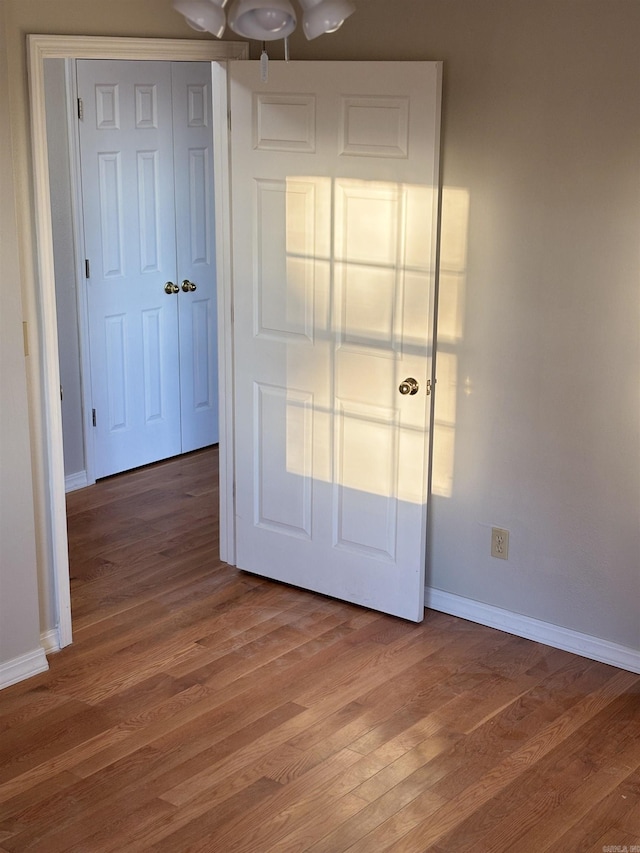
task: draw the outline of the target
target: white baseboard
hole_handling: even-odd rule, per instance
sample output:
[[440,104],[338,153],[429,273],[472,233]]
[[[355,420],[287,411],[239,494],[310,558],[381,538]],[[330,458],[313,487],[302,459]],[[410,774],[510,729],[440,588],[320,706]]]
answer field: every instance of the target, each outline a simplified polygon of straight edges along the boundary
[[83,488],[88,485],[88,481],[86,471],[80,471],[65,477],[65,493]]
[[14,684],[45,671],[49,668],[46,656],[43,648],[39,648],[20,656],[0,664],[0,689]]
[[61,649],[58,629],[53,629],[42,633],[40,638],[42,646],[46,655],[47,654],[58,652]]
[[605,640],[505,610],[440,590],[427,587],[425,591],[425,607],[459,617],[509,633],[636,673],[640,673],[640,650],[627,647]]

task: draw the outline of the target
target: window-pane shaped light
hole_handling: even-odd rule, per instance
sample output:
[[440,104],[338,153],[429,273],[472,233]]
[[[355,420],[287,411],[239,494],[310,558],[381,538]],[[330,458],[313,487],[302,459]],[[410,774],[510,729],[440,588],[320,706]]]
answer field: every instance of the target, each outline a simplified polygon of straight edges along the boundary
[[303,10],[303,29],[308,41],[326,33],[334,33],[355,10],[355,6],[349,0],[299,0]]
[[262,41],[287,38],[296,27],[296,14],[289,0],[236,0],[229,13],[229,25],[234,32],[243,37]]
[[173,8],[182,14],[190,27],[199,32],[209,32],[219,38],[223,35],[225,27],[225,15],[222,8],[226,0],[174,0]]

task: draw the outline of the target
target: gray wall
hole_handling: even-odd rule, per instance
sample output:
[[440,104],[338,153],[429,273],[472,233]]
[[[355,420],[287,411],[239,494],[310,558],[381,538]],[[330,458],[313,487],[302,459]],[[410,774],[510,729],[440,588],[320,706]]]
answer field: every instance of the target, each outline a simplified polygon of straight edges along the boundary
[[[293,59],[444,59],[443,149],[445,264],[441,309],[441,354],[429,582],[433,587],[640,650],[640,410],[638,372],[640,364],[640,96],[640,2],[627,0],[360,0],[357,12],[337,34],[308,43],[297,33],[291,45]],[[8,11],[12,127],[20,234],[23,244],[23,299],[33,313],[35,286],[28,249],[32,239],[29,188],[29,146],[23,34],[33,32],[194,37],[166,0],[30,0],[2,0]],[[489,526],[505,526],[511,533],[510,558],[506,563],[489,558]],[[44,493],[41,465],[37,466],[36,509],[40,520]],[[34,412],[32,447],[37,458],[42,424]]]

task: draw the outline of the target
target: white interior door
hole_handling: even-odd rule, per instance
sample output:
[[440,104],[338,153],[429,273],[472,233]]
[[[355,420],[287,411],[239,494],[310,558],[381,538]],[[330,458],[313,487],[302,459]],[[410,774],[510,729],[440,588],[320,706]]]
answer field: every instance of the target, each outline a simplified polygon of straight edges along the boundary
[[78,90],[84,109],[79,123],[85,247],[89,266],[87,296],[96,478],[145,464],[218,441],[214,243],[210,66],[204,63],[81,60],[77,62]]
[[237,566],[250,571],[417,621],[423,619],[429,434],[432,411],[430,394],[436,239],[441,68],[440,63],[270,62],[268,84],[261,83],[258,63],[231,62],[230,72],[235,338]]

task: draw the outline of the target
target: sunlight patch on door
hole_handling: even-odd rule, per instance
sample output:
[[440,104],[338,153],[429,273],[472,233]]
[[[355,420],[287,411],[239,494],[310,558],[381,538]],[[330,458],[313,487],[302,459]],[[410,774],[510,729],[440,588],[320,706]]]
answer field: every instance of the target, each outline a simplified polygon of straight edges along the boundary
[[258,180],[255,185],[256,225],[256,266],[254,276],[254,335],[277,340],[296,339],[312,343],[314,338],[315,244],[318,193],[314,183],[307,181],[289,182],[270,180]]
[[[432,358],[428,293],[435,280],[435,249],[430,240],[434,222],[436,190],[423,186],[305,176],[280,181],[257,181],[259,264],[255,277],[260,321],[256,334],[282,341],[288,387],[261,397],[262,423],[279,449],[261,455],[256,523],[281,527],[310,536],[310,517],[305,516],[311,475],[334,485],[334,529],[336,545],[370,548],[391,558],[394,552],[392,520],[398,500],[423,505],[426,499],[427,440],[424,435],[430,401],[425,392]],[[438,340],[438,383],[434,417],[432,492],[450,497],[453,487],[458,371],[457,347],[463,334],[469,196],[465,189],[447,188],[443,191]],[[369,531],[375,530],[375,544],[349,511],[350,496],[357,493],[359,502],[371,495],[367,510]],[[380,457],[380,445],[397,433],[397,455],[392,477],[387,452]],[[402,397],[397,389],[406,376],[417,378],[421,391],[414,397]],[[345,440],[349,442],[348,466],[335,463]],[[268,276],[270,300],[263,298],[261,284]],[[271,240],[283,222],[284,241]],[[306,341],[315,347],[299,346]]]

